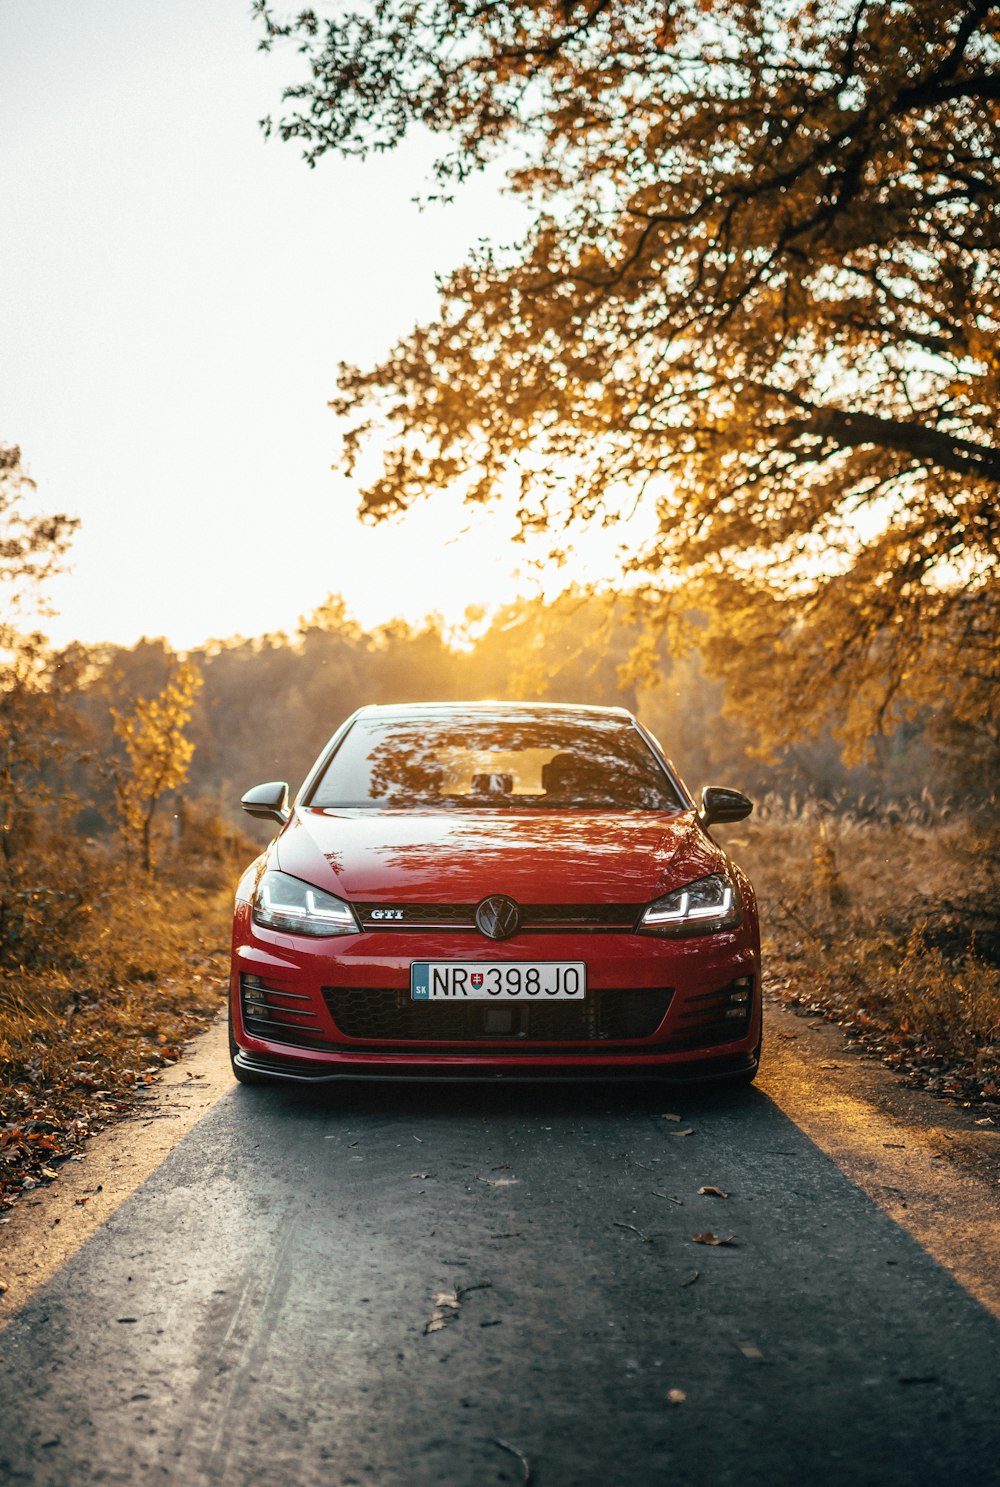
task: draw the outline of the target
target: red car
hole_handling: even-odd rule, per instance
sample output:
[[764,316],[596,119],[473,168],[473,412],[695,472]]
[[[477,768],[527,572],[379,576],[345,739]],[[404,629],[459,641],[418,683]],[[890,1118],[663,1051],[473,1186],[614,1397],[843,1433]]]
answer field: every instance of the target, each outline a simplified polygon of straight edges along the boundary
[[711,786],[695,802],[651,735],[625,709],[485,702],[362,707],[332,736],[289,809],[286,783],[260,785],[242,798],[250,815],[279,820],[281,831],[241,878],[236,897],[231,982],[231,1051],[236,1079],[255,1084],[276,1078],[315,1082],[345,1078],[528,1078],[654,1076],[752,1081],[761,1045],[759,930],[752,884],[710,834],[711,823],[745,818],[752,803],[736,791]]

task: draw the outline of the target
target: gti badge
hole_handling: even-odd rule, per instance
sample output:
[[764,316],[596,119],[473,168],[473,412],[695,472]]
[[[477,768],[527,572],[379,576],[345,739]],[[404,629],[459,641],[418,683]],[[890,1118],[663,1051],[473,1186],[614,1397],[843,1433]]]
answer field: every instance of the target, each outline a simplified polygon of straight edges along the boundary
[[371,911],[370,918],[373,920],[384,920],[401,921],[404,917],[404,911],[401,909],[387,908],[376,908]]
[[495,940],[500,940],[508,938],[516,933],[520,926],[521,917],[519,907],[513,899],[503,895],[491,895],[483,900],[476,909],[475,920],[477,927],[485,936]]

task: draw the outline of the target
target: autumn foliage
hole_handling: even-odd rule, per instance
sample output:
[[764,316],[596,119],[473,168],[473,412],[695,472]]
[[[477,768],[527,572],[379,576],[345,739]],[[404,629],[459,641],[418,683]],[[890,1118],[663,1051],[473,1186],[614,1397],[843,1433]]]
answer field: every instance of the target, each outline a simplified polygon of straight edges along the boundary
[[[1000,5],[984,0],[670,0],[529,0],[503,7],[452,0],[309,8],[289,22],[260,0],[264,48],[295,42],[309,69],[269,128],[302,144],[311,164],[331,149],[356,156],[391,147],[416,125],[440,134],[443,185],[494,158],[508,163],[511,185],[535,207],[535,225],[515,249],[484,248],[444,284],[438,320],[412,330],[378,367],[343,369],[336,409],[348,421],[347,468],[390,426],[382,474],[363,492],[364,511],[379,519],[455,485],[480,502],[517,486],[524,525],[554,532],[571,515],[610,525],[637,500],[656,511],[656,536],[632,557],[635,578],[645,580],[650,622],[679,646],[698,644],[766,745],[831,720],[856,749],[932,705],[996,758],[1000,358]],[[683,620],[692,603],[711,620],[695,633]]]
[[189,663],[176,663],[158,696],[138,699],[129,715],[111,708],[115,734],[123,742],[127,761],[116,772],[115,786],[117,803],[126,837],[131,846],[138,849],[143,870],[151,874],[154,864],[153,823],[157,806],[167,792],[176,790],[185,783],[194,746],[183,730],[190,721],[193,702],[202,683],[200,673]]

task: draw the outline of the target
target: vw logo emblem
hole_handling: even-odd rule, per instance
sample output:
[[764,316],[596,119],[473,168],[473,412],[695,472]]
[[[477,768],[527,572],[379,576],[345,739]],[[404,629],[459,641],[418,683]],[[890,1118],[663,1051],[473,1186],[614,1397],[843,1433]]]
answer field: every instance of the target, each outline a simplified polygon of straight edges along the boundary
[[521,915],[517,903],[509,897],[502,895],[491,895],[483,900],[476,909],[475,920],[477,926],[483,935],[494,940],[506,939],[515,934],[520,926]]

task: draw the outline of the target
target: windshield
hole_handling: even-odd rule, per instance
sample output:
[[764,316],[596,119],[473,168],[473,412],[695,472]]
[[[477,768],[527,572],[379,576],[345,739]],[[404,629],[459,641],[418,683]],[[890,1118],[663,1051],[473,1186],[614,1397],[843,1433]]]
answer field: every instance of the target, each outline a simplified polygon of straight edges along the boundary
[[577,808],[631,810],[677,810],[686,804],[642,735],[626,719],[519,715],[429,714],[410,717],[361,717],[352,725],[313,789],[309,806],[348,809],[381,807],[539,809]]

